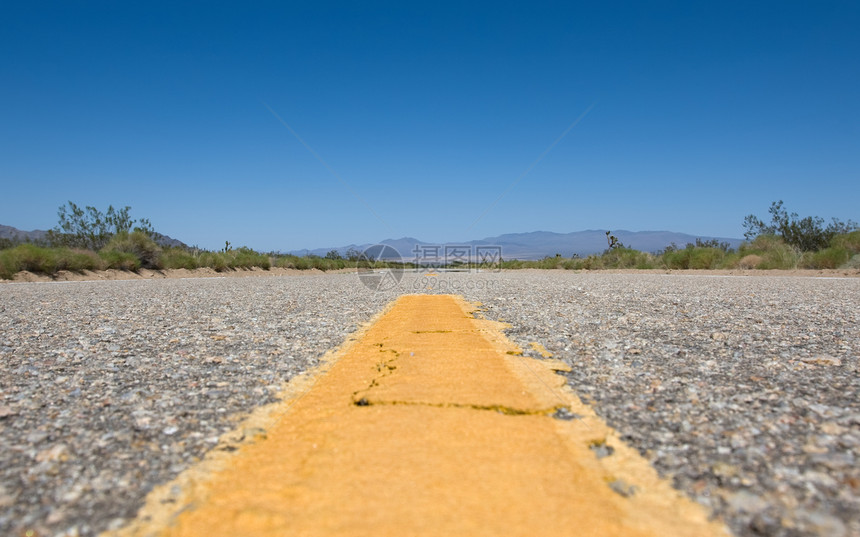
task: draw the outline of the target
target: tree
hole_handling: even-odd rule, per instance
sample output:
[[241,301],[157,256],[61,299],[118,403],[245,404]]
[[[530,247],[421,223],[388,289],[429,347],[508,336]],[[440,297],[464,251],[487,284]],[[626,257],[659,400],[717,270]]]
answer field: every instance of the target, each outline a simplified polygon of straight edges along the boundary
[[325,256],[326,259],[334,260],[338,260],[342,259],[342,258],[341,254],[335,249],[333,249],[328,252]]
[[59,221],[57,226],[48,232],[48,241],[55,245],[99,250],[103,248],[113,236],[118,233],[131,231],[134,225],[134,231],[141,231],[151,236],[154,232],[148,219],[133,220],[129,215],[131,207],[126,206],[118,210],[110,206],[104,214],[93,206],[82,208],[70,201],[66,205],[60,206],[58,210]]
[[616,236],[611,234],[611,231],[606,231],[606,235],[608,244],[607,252],[619,248],[624,248],[623,244]]
[[797,213],[788,213],[781,200],[773,203],[768,211],[771,216],[771,224],[766,224],[756,216],[751,214],[744,218],[743,226],[745,230],[745,239],[750,240],[761,235],[771,235],[781,237],[788,244],[796,247],[802,251],[817,251],[827,247],[834,236],[858,229],[857,223],[850,220],[843,222],[835,218],[825,227],[823,218],[817,217],[807,217],[800,219]]

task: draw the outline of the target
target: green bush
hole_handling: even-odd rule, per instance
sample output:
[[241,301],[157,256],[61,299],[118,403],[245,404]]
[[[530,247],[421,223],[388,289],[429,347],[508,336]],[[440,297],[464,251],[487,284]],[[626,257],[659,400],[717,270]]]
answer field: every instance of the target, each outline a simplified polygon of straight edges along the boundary
[[665,252],[661,257],[662,261],[667,268],[672,269],[689,269],[690,255],[686,249],[682,249],[669,252]]
[[694,248],[690,260],[690,268],[695,269],[713,269],[717,268],[725,257],[725,252],[720,249],[711,247],[709,248]]
[[778,236],[787,244],[803,252],[813,252],[822,250],[832,245],[831,241],[840,234],[848,234],[858,229],[857,223],[850,220],[846,222],[833,218],[831,223],[824,227],[824,218],[809,216],[801,219],[796,213],[788,213],[781,200],[773,203],[768,211],[771,216],[771,224],[766,224],[752,213],[744,218],[745,238],[750,239],[758,236],[767,235]]
[[[578,268],[589,270],[599,270],[605,268],[602,256],[594,255],[590,255],[584,259],[578,264]],[[573,266],[577,266],[576,264]]]
[[564,262],[566,259],[559,256],[552,257],[548,256],[536,262],[538,266],[535,268],[546,269],[562,269]]
[[16,272],[23,271],[28,271],[36,273],[52,274],[56,272],[57,268],[57,257],[56,253],[53,249],[38,247],[31,244],[23,244],[16,247],[11,250],[12,259],[13,263],[17,268]]
[[626,247],[618,247],[610,249],[602,254],[601,259],[604,268],[610,268],[617,269],[630,268],[647,269],[654,268],[654,263],[653,258],[650,254]]
[[580,268],[581,259],[573,258],[568,258],[561,262],[561,268],[568,270],[576,270]]
[[267,270],[271,267],[271,261],[268,255],[262,254],[246,247],[242,247],[235,250],[231,250],[225,254],[228,258],[227,263],[230,268],[243,268],[248,269],[254,267],[260,267]]
[[846,248],[831,247],[815,252],[808,252],[804,254],[799,264],[802,268],[817,269],[836,269],[847,263],[851,257],[851,253]]
[[4,250],[0,254],[0,270],[4,279],[11,279],[17,272],[24,271],[28,271],[42,273],[53,273],[56,269],[56,265],[55,256],[52,250],[46,248],[42,248],[29,244],[23,244],[10,249]]
[[56,270],[66,270],[76,272],[81,272],[85,270],[98,270],[104,267],[104,261],[94,252],[86,250],[72,249],[55,249]]
[[758,260],[754,257],[743,256],[738,252],[732,251],[724,256],[719,268],[735,269],[736,268],[755,268],[747,266],[749,264],[754,264]]
[[[312,258],[312,267],[322,271],[336,270],[344,268],[347,266],[347,261],[341,258],[337,259],[327,258]],[[381,263],[374,263],[380,268],[388,266],[385,262]]]
[[501,263],[501,268],[506,269],[520,269],[525,268],[525,262],[521,260],[513,259],[515,260],[506,260]]
[[218,272],[224,271],[228,268],[228,264],[225,252],[207,252],[209,251],[200,253],[197,261],[199,267],[208,267],[213,269]]
[[801,258],[801,253],[796,249],[788,245],[782,247],[767,251],[763,253],[764,262],[757,267],[761,269],[778,269],[789,270],[796,269]]
[[198,260],[191,252],[179,247],[173,247],[162,250],[159,260],[159,267],[165,269],[178,269],[182,268],[192,270],[198,267]]
[[136,271],[141,268],[141,261],[136,255],[132,253],[113,250],[103,250],[98,254],[105,264],[104,268],[120,270]]
[[295,268],[301,270],[306,270],[312,268],[312,262],[310,258],[306,257],[301,257],[296,260],[295,264]]
[[126,231],[122,231],[114,235],[101,252],[111,252],[133,254],[139,261],[139,267],[155,269],[159,268],[159,258],[161,253],[161,249],[158,245],[147,233],[138,230],[130,233]]
[[673,250],[669,250],[663,253],[661,257],[662,262],[665,267],[671,269],[715,269],[723,266],[723,261],[727,255],[724,249],[716,247],[698,247],[691,244],[683,249]]
[[0,279],[13,279],[14,274],[18,272],[18,266],[11,249],[0,250]]
[[796,269],[802,257],[800,250],[785,243],[781,238],[771,235],[760,235],[750,242],[741,244],[738,253],[741,258],[752,255],[760,257],[761,260],[755,268],[764,269]]
[[96,270],[104,268],[105,264],[99,256],[92,252],[65,248],[53,248],[41,247],[26,243],[0,252],[0,278],[11,279],[17,272],[26,271],[43,274],[52,275],[61,270],[80,272],[84,270]]
[[845,249],[852,254],[856,254],[860,253],[860,230],[849,233],[835,236],[831,241],[831,246],[833,247]]
[[277,256],[273,265],[279,268],[296,269],[296,260],[300,258],[290,255]]

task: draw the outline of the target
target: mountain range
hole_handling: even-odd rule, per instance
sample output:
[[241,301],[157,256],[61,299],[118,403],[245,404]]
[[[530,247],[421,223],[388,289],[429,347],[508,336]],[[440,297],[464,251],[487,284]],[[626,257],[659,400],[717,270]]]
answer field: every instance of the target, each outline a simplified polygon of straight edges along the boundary
[[[430,243],[411,237],[384,240],[377,244],[392,247],[403,260],[413,260],[428,257],[428,252],[439,252],[439,257],[443,257],[447,247],[451,249],[467,250],[477,258],[479,248],[499,247],[502,259],[540,259],[558,254],[564,257],[576,255],[581,257],[602,252],[608,248],[606,230],[585,230],[568,233],[561,233],[542,231],[506,234],[488,238],[457,243]],[[696,239],[709,240],[716,239],[721,242],[726,242],[733,248],[738,248],[743,239],[699,236],[669,231],[636,231],[618,230],[611,233],[625,246],[647,252],[657,252],[672,244],[683,247],[688,243],[694,243]],[[374,242],[360,245],[353,244],[345,246],[291,251],[289,253],[300,256],[309,255],[325,256],[329,251],[336,250],[341,256],[350,250],[363,251],[374,246]],[[383,256],[389,258],[397,257],[393,252],[385,248]]]
[[11,226],[4,225],[0,225],[0,239],[6,239],[20,241],[26,241],[37,242],[45,239],[48,231],[41,230],[23,231]]
[[[604,251],[608,246],[606,230],[585,230],[567,233],[541,231],[507,234],[464,242],[432,243],[409,237],[383,240],[379,243],[352,244],[344,246],[289,251],[296,256],[315,255],[322,257],[333,250],[345,257],[350,250],[361,251],[377,246],[373,251],[378,255],[380,244],[391,248],[383,250],[382,258],[399,258],[406,260],[427,260],[434,252],[442,262],[446,252],[469,256],[477,261],[481,252],[498,252],[503,259],[538,259],[559,254],[564,257],[578,256],[582,257]],[[654,252],[664,249],[673,243],[680,247],[699,239],[707,240],[716,239],[737,249],[743,239],[699,236],[669,231],[636,231],[618,230],[611,233],[625,246],[647,252]],[[0,225],[0,239],[39,241],[44,239],[47,232],[42,230],[22,231],[10,226]],[[156,241],[163,246],[185,246],[183,242],[157,233]]]

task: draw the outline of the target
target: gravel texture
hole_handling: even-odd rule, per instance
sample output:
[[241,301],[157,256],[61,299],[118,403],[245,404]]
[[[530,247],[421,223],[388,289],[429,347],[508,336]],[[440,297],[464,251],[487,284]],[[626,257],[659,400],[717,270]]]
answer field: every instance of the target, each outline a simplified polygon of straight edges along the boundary
[[396,289],[372,293],[352,274],[205,279],[16,284],[0,285],[0,535],[35,530],[38,535],[94,535],[133,516],[148,491],[199,459],[252,408],[271,401],[279,384],[309,367],[397,295],[404,292],[452,292],[483,303],[483,316],[512,323],[509,336],[537,358],[528,344],[535,341],[572,366],[569,385],[679,488],[722,518],[737,535],[860,535],[860,280],[795,277],[626,274],[521,271],[499,273],[440,273],[435,277],[407,273]]
[[527,343],[535,340],[573,367],[568,380],[575,391],[679,488],[723,518],[737,535],[860,535],[860,318],[860,279],[837,279],[655,275],[547,274],[500,274],[500,289],[482,294],[489,318],[502,318],[514,326],[507,334],[527,350]]
[[318,363],[318,359],[379,310],[392,297],[370,292],[359,284],[354,273],[324,276],[225,278],[20,284],[0,285],[0,535],[11,535],[31,529],[38,535],[93,535],[134,515],[147,491],[194,463],[254,407],[271,402],[282,382]]

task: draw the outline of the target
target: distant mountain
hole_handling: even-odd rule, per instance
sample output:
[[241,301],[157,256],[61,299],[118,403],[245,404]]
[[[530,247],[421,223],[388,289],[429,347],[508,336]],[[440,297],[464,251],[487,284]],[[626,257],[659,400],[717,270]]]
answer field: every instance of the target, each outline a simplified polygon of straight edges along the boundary
[[23,231],[13,227],[4,225],[0,225],[0,239],[6,239],[18,241],[38,241],[42,240],[46,237],[47,231],[41,230]]
[[181,241],[160,233],[154,231],[153,238],[156,243],[163,247],[175,247],[188,248],[188,245]]
[[[44,240],[47,235],[47,231],[40,230],[24,231],[10,226],[0,225],[0,239],[6,239],[25,242],[27,241],[34,242],[38,242]],[[187,244],[163,234],[157,232],[152,236],[156,243],[163,247],[172,247],[177,246],[185,248]]]
[[[427,257],[428,248],[440,246],[440,257],[444,256],[445,246],[452,247],[460,246],[470,248],[474,254],[477,247],[499,246],[503,259],[539,259],[560,254],[564,257],[583,256],[603,252],[607,247],[606,230],[586,230],[570,233],[560,233],[541,231],[507,234],[464,242],[430,243],[409,237],[382,240],[379,244],[385,244],[396,249],[403,260],[413,260],[417,257]],[[673,243],[682,248],[688,243],[694,243],[697,238],[705,240],[716,239],[721,242],[728,242],[732,248],[737,248],[743,239],[699,236],[669,231],[639,231],[616,230],[612,232],[624,245],[644,252],[655,252],[664,249]],[[291,251],[295,255],[309,255],[325,256],[330,250],[336,250],[343,256],[349,249],[361,251],[373,245],[372,243],[359,245],[353,244],[347,246]]]

